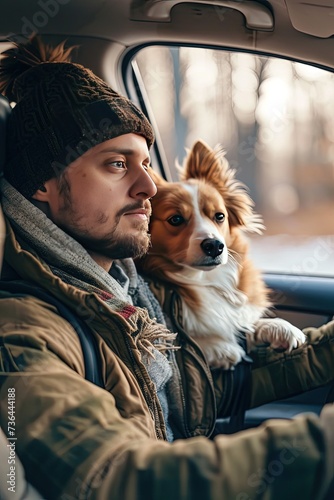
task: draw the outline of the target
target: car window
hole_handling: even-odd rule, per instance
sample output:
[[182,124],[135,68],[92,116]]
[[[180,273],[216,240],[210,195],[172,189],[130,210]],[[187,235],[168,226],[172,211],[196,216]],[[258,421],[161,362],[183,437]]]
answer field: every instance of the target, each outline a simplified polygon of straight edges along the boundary
[[131,62],[134,76],[151,118],[155,122],[167,162],[170,180],[177,180],[176,163],[181,163],[189,147],[198,139],[204,140],[212,147],[221,144],[232,167],[236,169],[237,177],[248,186],[258,212],[262,214],[266,227],[264,236],[250,236],[252,257],[263,271],[307,275],[334,276],[334,94],[334,75],[328,71],[301,63],[240,52],[190,47],[148,46],[137,52]]

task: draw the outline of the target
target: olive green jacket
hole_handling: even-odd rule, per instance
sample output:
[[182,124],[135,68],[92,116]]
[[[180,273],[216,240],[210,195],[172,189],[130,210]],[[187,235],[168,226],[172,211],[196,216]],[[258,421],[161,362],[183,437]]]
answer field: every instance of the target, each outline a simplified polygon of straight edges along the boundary
[[[325,440],[320,419],[311,415],[288,421],[271,421],[259,428],[232,435],[221,435],[209,440],[216,417],[228,413],[228,408],[223,408],[225,384],[223,376],[216,374],[214,382],[200,350],[189,338],[180,339],[181,348],[178,352],[178,375],[182,384],[181,408],[170,405],[170,413],[176,412],[182,421],[179,428],[186,438],[169,443],[160,437],[166,435],[161,413],[155,414],[151,408],[160,408],[154,385],[150,379],[132,337],[124,331],[120,316],[108,308],[96,295],[81,291],[54,276],[42,260],[22,249],[11,231],[6,242],[5,259],[21,278],[45,288],[87,322],[96,336],[105,390],[86,381],[83,356],[78,336],[69,323],[62,318],[54,307],[34,297],[13,298],[2,292],[0,303],[0,424],[8,436],[9,396],[15,394],[15,453],[21,458],[28,481],[47,499],[95,499],[106,500],[163,499],[202,500],[294,499],[298,497],[313,500],[319,498],[325,475]],[[318,330],[309,329],[310,343],[288,355],[268,354],[267,359],[256,364],[253,371],[252,405],[259,404],[321,385],[333,379],[334,353],[334,322]]]

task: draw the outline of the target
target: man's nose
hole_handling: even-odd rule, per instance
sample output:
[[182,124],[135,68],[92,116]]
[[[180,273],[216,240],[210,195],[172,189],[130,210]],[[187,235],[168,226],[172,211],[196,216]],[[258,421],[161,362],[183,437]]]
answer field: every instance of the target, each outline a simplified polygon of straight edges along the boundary
[[135,181],[131,189],[131,196],[136,197],[140,197],[144,199],[150,198],[154,196],[157,192],[157,188],[155,184],[145,169],[141,168]]

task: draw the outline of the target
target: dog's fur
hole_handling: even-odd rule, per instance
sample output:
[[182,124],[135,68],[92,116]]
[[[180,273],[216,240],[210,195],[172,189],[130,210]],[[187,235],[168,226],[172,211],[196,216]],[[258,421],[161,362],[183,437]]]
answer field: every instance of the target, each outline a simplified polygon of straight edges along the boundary
[[222,150],[213,150],[199,140],[188,154],[181,173],[181,182],[169,183],[152,171],[151,175],[158,187],[157,195],[152,199],[152,215],[150,225],[151,247],[148,253],[140,262],[140,270],[149,277],[167,283],[177,291],[182,301],[183,326],[186,332],[193,337],[202,348],[210,365],[216,367],[230,368],[241,360],[245,353],[237,342],[241,330],[247,331],[248,347],[261,343],[268,343],[274,348],[292,349],[304,342],[305,338],[301,331],[282,319],[262,318],[269,306],[268,292],[259,272],[252,263],[248,255],[248,244],[244,232],[262,232],[263,226],[260,216],[254,213],[252,201],[243,185],[235,179],[235,172],[230,168]]

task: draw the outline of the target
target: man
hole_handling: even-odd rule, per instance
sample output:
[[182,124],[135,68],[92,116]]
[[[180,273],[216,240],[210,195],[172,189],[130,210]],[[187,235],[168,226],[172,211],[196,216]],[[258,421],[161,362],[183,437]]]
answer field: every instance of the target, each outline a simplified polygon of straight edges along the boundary
[[[145,252],[149,244],[148,223],[150,208],[149,199],[157,191],[148,173],[150,147],[154,138],[150,124],[131,102],[116,93],[87,69],[66,61],[69,54],[60,46],[53,51],[34,38],[30,43],[7,52],[0,71],[0,90],[16,103],[9,126],[8,152],[3,187],[3,205],[8,224],[3,279],[44,290],[88,325],[98,346],[98,359],[103,381],[102,389],[86,380],[86,368],[77,332],[52,303],[32,295],[11,296],[5,291],[1,292],[0,309],[1,367],[1,426],[6,430],[15,427],[15,452],[22,460],[28,479],[45,498],[78,499],[215,499],[287,498],[322,499],[333,477],[333,410],[329,406],[320,419],[310,415],[290,421],[270,422],[260,428],[231,436],[219,436],[210,440],[217,414],[228,415],[230,403],[225,398],[227,380],[223,373],[215,373],[214,382],[199,348],[184,335],[177,351],[173,351],[174,336],[164,327],[161,311],[143,281],[137,276],[131,259]],[[253,404],[264,402],[277,390],[289,394],[321,385],[333,379],[334,323],[319,330],[308,330],[310,343],[286,356],[268,353],[267,366],[253,370]],[[13,399],[15,403],[15,426],[8,424],[12,419]]]

